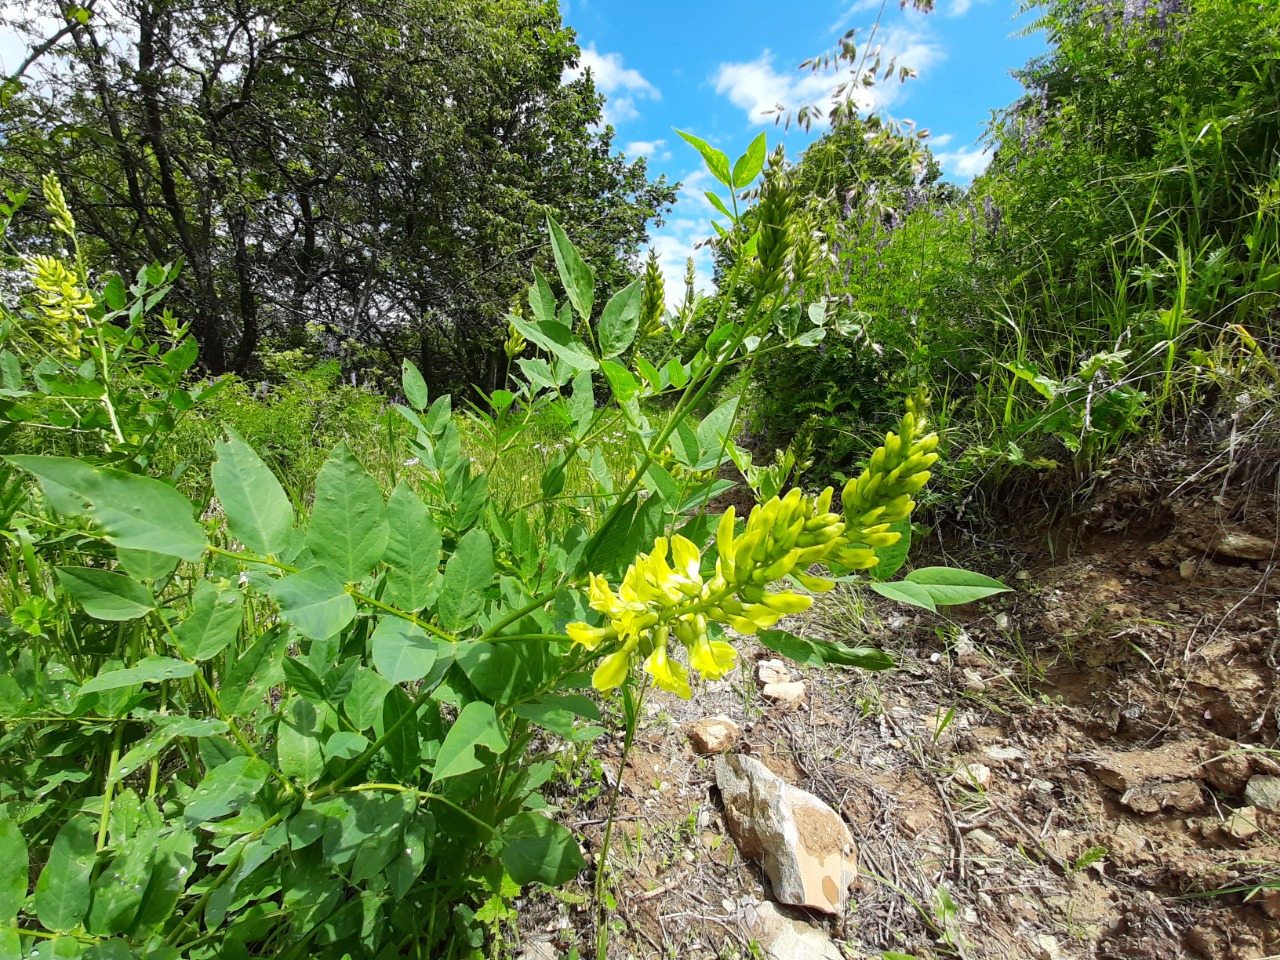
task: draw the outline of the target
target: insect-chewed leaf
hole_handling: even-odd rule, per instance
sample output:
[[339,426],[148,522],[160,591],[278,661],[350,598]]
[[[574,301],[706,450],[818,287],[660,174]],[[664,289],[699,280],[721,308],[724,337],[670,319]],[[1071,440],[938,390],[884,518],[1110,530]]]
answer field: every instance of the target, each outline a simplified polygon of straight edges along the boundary
[[269,768],[263,761],[253,757],[237,756],[210,771],[194,790],[192,797],[184,812],[188,824],[195,825],[225,816],[242,808],[256,796],[270,774]]
[[598,332],[602,357],[608,358],[616,356],[628,348],[634,340],[637,332],[643,284],[643,280],[636,280],[614,295],[606,305],[599,321]]
[[36,916],[46,929],[66,933],[81,923],[89,908],[92,889],[91,883],[96,851],[93,824],[85,815],[78,815],[63,826],[53,844],[46,864],[36,884],[34,902]]
[[586,865],[576,841],[563,825],[533,812],[524,812],[513,817],[504,827],[501,834],[504,845],[501,855],[502,863],[515,882],[521,885],[538,882],[553,886],[563,884],[578,874]]
[[146,683],[158,683],[166,680],[181,679],[191,676],[197,671],[195,664],[172,658],[152,656],[144,659],[133,667],[112,670],[98,675],[82,685],[79,692],[83,695]]
[[206,545],[203,527],[194,519],[195,507],[179,491],[161,481],[104,467],[95,467],[71,458],[21,455],[4,458],[36,476],[49,498],[58,501],[59,509],[86,517],[99,525],[108,540],[118,547],[149,551],[192,561],[200,560]]
[[429,400],[429,393],[427,385],[421,373],[415,364],[407,358],[402,362],[402,386],[406,398],[409,404],[414,410],[421,411],[427,407]]
[[29,876],[29,855],[25,839],[19,827],[10,820],[7,813],[0,813],[0,924],[9,924],[14,921],[27,895]]
[[306,543],[319,563],[328,567],[345,582],[360,581],[383,556],[389,537],[389,527],[379,485],[364,469],[344,441],[338,444],[317,475],[313,512],[307,528]]
[[338,577],[325,566],[316,566],[273,582],[269,590],[270,596],[281,606],[281,617],[303,636],[313,640],[324,640],[340,632],[355,618],[356,608],[353,600]]
[[214,657],[237,637],[243,614],[243,595],[236,589],[226,584],[218,585],[206,580],[198,583],[192,599],[192,614],[173,632],[177,647],[187,659],[201,661]]
[[565,290],[578,316],[585,322],[590,320],[594,299],[594,275],[558,223],[548,213],[547,220],[552,240],[553,255]]
[[154,609],[155,602],[147,588],[142,584],[122,574],[96,568],[82,567],[57,567],[55,571],[60,583],[67,592],[92,618],[108,621],[125,621],[142,617]]
[[390,530],[384,559],[390,568],[385,599],[404,610],[419,611],[434,603],[439,593],[440,577],[439,571],[441,538],[427,508],[411,487],[403,482],[396,487],[387,504],[387,514]]
[[474,623],[484,606],[487,591],[493,580],[494,570],[491,541],[486,531],[477,528],[468,532],[458,543],[456,550],[446,565],[438,607],[441,623],[450,631],[461,631]]
[[476,747],[485,747],[499,755],[507,748],[507,737],[491,705],[482,701],[474,701],[463,707],[440,747],[433,775],[433,782],[459,776],[480,768],[485,764],[475,754]]
[[215,445],[217,457],[211,469],[212,480],[232,535],[250,549],[258,553],[278,555],[287,551],[295,536],[293,508],[287,495],[277,479],[253,448],[232,430],[227,429],[227,439]]

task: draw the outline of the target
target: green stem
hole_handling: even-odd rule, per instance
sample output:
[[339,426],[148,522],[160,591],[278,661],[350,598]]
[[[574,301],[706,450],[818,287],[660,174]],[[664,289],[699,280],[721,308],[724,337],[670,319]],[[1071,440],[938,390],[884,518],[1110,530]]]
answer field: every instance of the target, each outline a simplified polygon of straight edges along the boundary
[[618,802],[620,796],[626,765],[636,734],[645,696],[650,685],[646,676],[633,710],[629,712],[623,746],[620,756],[618,772],[611,795],[601,850],[598,858],[595,882],[595,893],[597,917],[597,960],[607,960],[607,951],[609,932],[605,904],[609,855]]

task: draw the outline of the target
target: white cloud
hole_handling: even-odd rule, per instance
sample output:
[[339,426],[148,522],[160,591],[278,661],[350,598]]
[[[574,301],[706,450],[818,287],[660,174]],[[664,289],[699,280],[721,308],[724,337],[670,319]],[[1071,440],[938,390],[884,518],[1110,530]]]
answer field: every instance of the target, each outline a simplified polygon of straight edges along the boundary
[[683,302],[685,291],[684,277],[687,257],[694,259],[696,277],[695,286],[698,291],[709,292],[714,289],[714,266],[710,248],[697,245],[714,233],[710,223],[715,211],[705,196],[705,190],[718,186],[705,169],[699,168],[681,175],[682,183],[674,210],[676,215],[667,219],[662,227],[652,232],[652,241],[664,279],[668,309],[675,309]]
[[946,16],[951,17],[958,17],[963,15],[969,11],[973,4],[974,0],[952,0],[946,12]]
[[654,141],[633,141],[626,144],[623,148],[623,154],[634,157],[645,156],[661,161],[670,159],[672,155],[670,151],[666,149],[666,140],[659,139]]
[[959,179],[968,180],[983,172],[991,161],[991,153],[987,150],[969,146],[961,146],[958,150],[947,152],[936,153],[935,158],[947,173]]
[[934,147],[943,147],[950,143],[954,138],[953,134],[947,133],[935,137],[931,137],[929,141],[930,145]]
[[[793,70],[780,73],[774,66],[774,55],[766,49],[756,60],[743,63],[722,63],[711,78],[717,92],[728,96],[730,101],[747,112],[749,120],[756,125],[771,122],[777,108],[792,109],[811,101],[828,106],[832,101],[830,95],[841,82],[849,78],[849,72],[836,70],[819,72]],[[899,67],[908,67],[920,73],[943,58],[943,50],[922,30],[899,25],[884,31],[879,46],[883,66],[893,59]],[[865,112],[887,107],[901,97],[902,85],[892,78],[871,87],[860,88],[853,93],[859,109]]]
[[565,70],[561,81],[568,82],[581,76],[589,69],[597,91],[607,96],[601,123],[614,125],[640,116],[636,101],[642,99],[661,100],[661,92],[636,69],[625,67],[622,55],[615,52],[601,54],[592,43],[581,50],[578,65]]
[[883,0],[854,0],[831,26],[828,32],[835,33],[844,30],[851,20],[860,14],[880,9]]

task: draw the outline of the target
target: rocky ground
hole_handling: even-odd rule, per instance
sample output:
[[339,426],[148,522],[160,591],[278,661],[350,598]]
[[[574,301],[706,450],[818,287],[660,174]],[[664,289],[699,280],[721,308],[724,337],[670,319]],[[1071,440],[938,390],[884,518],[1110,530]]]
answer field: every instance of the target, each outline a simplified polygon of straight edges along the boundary
[[[683,700],[651,697],[640,736],[624,770],[612,858],[611,957],[802,958],[1182,958],[1237,960],[1280,957],[1280,593],[1275,486],[1267,470],[1244,477],[1184,469],[1168,459],[1118,465],[1068,516],[1044,514],[1029,497],[1006,499],[1012,521],[999,536],[941,522],[912,555],[915,562],[966,566],[1004,579],[1013,592],[938,615],[901,606],[867,592],[839,591],[789,628],[810,636],[876,644],[894,655],[899,667],[883,673],[788,667],[744,640],[745,668]],[[595,954],[589,875],[580,887],[521,902],[521,949],[529,959]],[[622,744],[596,745],[562,789],[565,814],[595,857]]]

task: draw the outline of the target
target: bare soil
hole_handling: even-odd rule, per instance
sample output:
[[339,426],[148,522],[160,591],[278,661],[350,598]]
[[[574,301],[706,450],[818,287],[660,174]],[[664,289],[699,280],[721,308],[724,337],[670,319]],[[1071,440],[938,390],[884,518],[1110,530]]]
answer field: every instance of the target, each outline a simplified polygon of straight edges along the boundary
[[[1280,957],[1280,813],[1259,811],[1249,825],[1234,817],[1250,775],[1280,775],[1280,656],[1278,556],[1232,557],[1218,549],[1230,533],[1275,545],[1280,525],[1270,470],[1234,486],[1155,457],[1120,466],[1096,484],[1074,516],[1048,521],[1025,494],[1009,494],[1007,522],[976,529],[942,523],[913,553],[913,562],[970,567],[1001,578],[1013,592],[939,615],[893,604],[867,591],[838,591],[788,627],[799,634],[880,646],[894,655],[898,669],[877,674],[842,669],[794,670],[808,683],[806,700],[788,709],[761,698],[751,660],[773,655],[744,639],[745,668],[696,692],[689,703],[657,694],[646,706],[646,720],[625,769],[612,855],[612,957],[749,957],[755,955],[746,921],[752,905],[770,897],[767,880],[727,837],[709,758],[694,755],[681,728],[698,717],[725,714],[744,726],[739,747],[841,811],[858,843],[862,876],[842,918],[788,911],[827,931],[847,958],[878,958],[890,950],[920,958],[1182,958],[1240,960]],[[534,897],[519,906],[527,956],[594,955],[590,875],[577,890]],[[594,860],[620,755],[620,738],[605,742],[600,765],[560,799]]]

